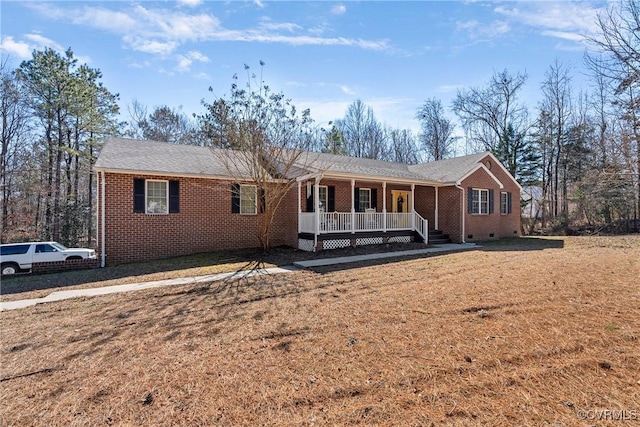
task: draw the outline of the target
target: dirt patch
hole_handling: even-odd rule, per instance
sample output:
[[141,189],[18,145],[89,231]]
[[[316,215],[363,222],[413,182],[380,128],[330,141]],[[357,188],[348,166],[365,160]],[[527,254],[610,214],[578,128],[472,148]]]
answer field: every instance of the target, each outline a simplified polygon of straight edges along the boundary
[[0,424],[5,425],[583,425],[620,425],[614,419],[584,420],[581,416],[603,410],[622,411],[631,416],[640,410],[640,292],[636,280],[640,277],[640,237],[541,239],[520,250],[511,242],[497,243],[485,250],[316,272],[302,271],[279,276],[263,276],[225,282],[66,301],[1,313],[0,374]]

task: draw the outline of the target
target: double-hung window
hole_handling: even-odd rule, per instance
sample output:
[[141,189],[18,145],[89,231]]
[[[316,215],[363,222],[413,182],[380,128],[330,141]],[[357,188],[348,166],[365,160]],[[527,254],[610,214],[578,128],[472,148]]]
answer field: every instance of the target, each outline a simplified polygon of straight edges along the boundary
[[170,180],[147,179],[135,178],[133,181],[133,211],[136,213],[144,213],[152,215],[159,215],[173,213],[179,213],[180,197],[180,182],[176,180]]
[[168,214],[169,182],[165,180],[146,180],[146,208],[145,210],[147,214]]
[[322,212],[327,212],[328,210],[328,187],[326,186],[319,186],[318,188],[319,204],[321,213]]
[[359,203],[358,210],[359,212],[363,212],[367,209],[371,208],[371,189],[365,188],[360,188],[359,191]]
[[242,214],[255,215],[257,212],[257,187],[254,185],[240,185],[240,213]]
[[500,195],[500,213],[503,214],[510,214],[512,210],[511,192],[501,192]]
[[485,189],[480,189],[472,188],[471,209],[471,214],[489,214],[489,190]]

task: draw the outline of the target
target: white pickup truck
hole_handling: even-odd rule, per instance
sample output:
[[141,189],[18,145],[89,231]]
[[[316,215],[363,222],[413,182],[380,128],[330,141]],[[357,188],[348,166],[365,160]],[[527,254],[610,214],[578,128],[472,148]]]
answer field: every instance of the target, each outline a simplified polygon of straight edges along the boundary
[[0,246],[0,266],[2,275],[12,275],[24,270],[30,270],[33,263],[70,260],[77,259],[95,259],[97,256],[95,250],[91,249],[77,248],[67,248],[63,245],[57,242],[25,242],[27,243],[4,244]]

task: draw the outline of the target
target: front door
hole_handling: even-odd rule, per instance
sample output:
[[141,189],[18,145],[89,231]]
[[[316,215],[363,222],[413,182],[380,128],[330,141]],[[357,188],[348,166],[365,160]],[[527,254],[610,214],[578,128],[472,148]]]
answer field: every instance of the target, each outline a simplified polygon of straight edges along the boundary
[[410,193],[405,191],[392,190],[392,213],[407,213],[409,210],[409,201]]

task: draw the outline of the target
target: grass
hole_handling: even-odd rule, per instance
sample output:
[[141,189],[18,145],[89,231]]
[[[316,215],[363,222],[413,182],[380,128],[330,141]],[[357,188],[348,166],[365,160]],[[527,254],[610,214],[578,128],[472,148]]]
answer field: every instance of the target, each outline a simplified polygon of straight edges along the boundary
[[[640,236],[508,240],[489,244],[482,250],[433,257],[332,267],[249,279],[64,301],[0,314],[2,339],[0,346],[0,424],[5,425],[435,425],[583,425],[579,410],[639,411],[640,393]],[[597,420],[597,425],[621,425],[617,420]]]

